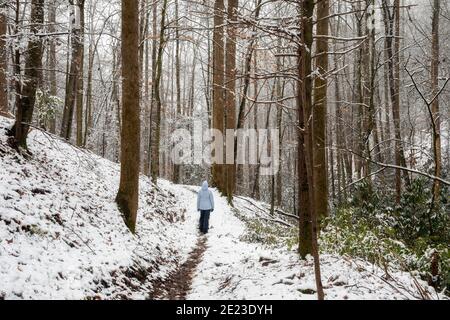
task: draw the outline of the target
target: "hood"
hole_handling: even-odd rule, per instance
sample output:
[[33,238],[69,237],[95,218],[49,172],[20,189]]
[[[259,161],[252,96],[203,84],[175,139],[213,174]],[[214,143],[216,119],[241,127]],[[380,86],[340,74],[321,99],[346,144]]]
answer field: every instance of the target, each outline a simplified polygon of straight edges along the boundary
[[202,190],[206,191],[207,189],[208,191],[208,185],[207,181],[204,181],[202,185]]

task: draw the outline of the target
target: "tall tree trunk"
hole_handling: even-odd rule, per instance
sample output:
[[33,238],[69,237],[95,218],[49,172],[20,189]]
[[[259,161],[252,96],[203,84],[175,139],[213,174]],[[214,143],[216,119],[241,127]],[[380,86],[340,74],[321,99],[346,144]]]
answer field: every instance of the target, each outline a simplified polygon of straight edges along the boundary
[[[139,36],[140,34],[139,43],[139,61],[140,73],[139,71],[140,79],[140,83],[141,87],[140,92],[141,96],[140,100],[142,104],[141,109],[143,119],[148,119],[148,113],[146,92],[148,85],[145,78],[145,59],[147,39],[147,0],[138,0],[140,8],[139,9],[139,29],[140,27]],[[148,135],[148,125],[144,121],[141,139],[142,144],[141,148],[143,152],[144,158],[149,153],[148,147],[148,143],[146,143],[146,139]],[[145,164],[141,163],[142,167],[141,169],[144,174],[145,172]]]
[[[78,83],[77,88],[76,111],[76,120],[77,125],[76,136],[76,142],[77,146],[83,146],[84,139],[83,130],[83,117],[84,95],[84,30],[81,34],[81,40],[83,43],[80,48],[80,69]],[[81,23],[83,31],[84,29],[84,15],[83,10],[80,15]]]
[[[258,81],[256,76],[258,72],[258,59],[257,50],[254,53],[254,60],[253,58],[254,64],[253,71],[255,80],[254,81],[253,93],[254,95],[253,115],[254,123],[254,130],[258,130],[259,126],[258,121],[258,99],[259,95],[258,90]],[[260,173],[259,166],[254,166],[254,174],[251,176],[254,176],[254,182],[252,190],[252,198],[259,200],[260,198]],[[257,157],[258,163],[260,163],[260,159],[261,158]]]
[[[311,216],[308,179],[306,165],[306,135],[307,125],[305,119],[308,110],[304,110],[312,107],[308,104],[311,100],[308,92],[311,92],[312,87],[310,77],[305,78],[305,84],[302,83],[303,75],[311,73],[311,64],[306,63],[305,60],[310,60],[310,54],[308,49],[304,50],[303,46],[299,46],[298,51],[299,56],[298,65],[299,81],[297,85],[298,133],[297,158],[298,188],[299,234],[299,246],[298,251],[303,260],[307,255],[312,254]],[[304,39],[309,41],[304,43],[310,50],[312,46],[312,37],[305,37],[313,31],[307,29],[309,24],[305,23],[304,32]],[[303,10],[308,9],[305,6]],[[303,15],[308,14],[305,11]]]
[[[277,127],[279,135],[278,136],[279,141],[278,152],[279,156],[276,160],[279,164],[278,163],[279,168],[276,174],[276,204],[281,208],[283,204],[282,199],[282,185],[283,181],[282,176],[283,162],[282,164],[283,156],[283,151],[282,147],[283,141],[283,107],[282,103],[277,103]],[[282,84],[278,83],[277,95],[277,99],[281,101],[283,94],[281,91],[281,85]]]
[[[150,82],[150,42],[147,38],[144,43],[144,71],[143,69],[144,77],[144,106],[145,110],[144,117],[144,132],[143,136],[144,142],[144,150],[143,171],[146,176],[149,176],[150,172],[150,154],[151,150],[150,141],[151,119],[151,111],[152,99],[151,95]],[[145,16],[146,22],[146,29],[145,31],[148,38],[149,33],[150,13],[151,12],[147,7],[147,11]],[[147,0],[144,3],[148,4]]]
[[[384,42],[384,50],[383,59],[389,63],[384,63],[383,73],[384,93],[383,97],[384,101],[384,111],[385,133],[384,131],[385,140],[384,144],[386,149],[384,150],[385,156],[389,161],[392,161],[392,145],[391,141],[392,137],[391,122],[391,111],[390,86],[390,52],[391,54],[390,47],[392,42],[392,38],[390,38],[389,23],[387,20],[386,15],[383,20],[385,21],[385,32],[384,34],[386,38]],[[385,10],[382,11],[385,12]]]
[[[50,40],[48,56],[49,79],[50,95],[55,97],[57,94],[57,82],[56,71],[57,67],[56,48],[56,39],[52,39]],[[55,26],[56,22],[56,5],[52,3],[48,3],[48,12],[49,32],[53,34],[56,30]],[[52,134],[56,134],[56,109],[53,115],[49,122],[49,130]]]
[[[346,200],[346,189],[342,187],[346,184],[345,173],[345,154],[342,150],[345,146],[345,138],[344,125],[343,114],[342,109],[343,105],[341,101],[341,95],[340,78],[338,74],[336,74],[334,84],[335,86],[334,91],[336,104],[335,105],[335,129],[336,135],[335,139],[336,143],[338,149],[336,153],[337,173],[337,193],[338,203],[340,204],[344,198]],[[340,34],[341,26],[341,21],[338,17],[336,24],[335,34]],[[338,70],[340,66],[339,59],[335,54],[334,59],[334,67]],[[334,51],[337,52],[338,48],[337,41],[333,41]],[[340,2],[338,7],[337,12],[341,11]]]
[[[251,38],[246,51],[244,62],[244,76],[242,94],[242,98],[239,107],[237,123],[237,130],[244,128],[245,120],[245,116],[247,101],[247,97],[250,87],[250,81],[253,55],[257,41],[257,36]],[[236,163],[236,187],[241,187],[243,183],[243,173],[244,165]],[[258,21],[261,9],[261,4],[262,0],[256,0],[256,4],[255,15],[254,19]],[[237,136],[235,139],[235,161],[237,160],[238,146]],[[242,188],[237,190],[238,193],[242,193]],[[253,32],[256,32],[256,28],[253,28]]]
[[139,194],[140,152],[140,130],[139,59],[139,26],[138,1],[122,0],[122,100],[123,104],[122,117],[121,144],[121,170],[119,191],[115,200],[124,216],[125,223],[132,233],[135,233]]
[[[320,129],[326,127],[319,123],[317,128],[314,129],[316,122],[321,120],[321,115],[323,115],[323,110],[319,110],[315,115],[317,104],[319,109],[325,107],[319,105],[326,102],[322,96],[324,88],[321,81],[316,82],[317,98],[315,101],[314,111],[312,101],[312,83],[311,79],[312,59],[313,27],[314,0],[304,0],[302,6],[302,39],[304,44],[301,51],[301,68],[299,77],[302,83],[302,93],[301,93],[304,115],[305,126],[302,130],[304,134],[304,156],[308,189],[308,196],[311,237],[311,252],[314,258],[314,263],[315,275],[318,299],[323,301],[324,297],[323,287],[321,277],[320,263],[317,237],[318,235],[318,207],[322,207],[315,200],[316,194],[324,197],[319,200],[328,204],[328,194],[316,193],[314,184],[316,180],[314,176],[316,172],[314,166],[321,163],[319,151],[315,151],[319,146],[312,146],[318,143],[322,134]],[[328,12],[328,1],[324,0],[318,3],[318,19],[322,18],[317,24],[323,24],[326,16],[325,12]],[[317,64],[321,68],[320,72],[326,72],[327,66],[321,55]],[[328,34],[327,27],[317,25],[319,34]],[[326,52],[324,43],[319,41],[317,45],[318,52]],[[309,120],[312,114],[313,120],[313,125]],[[317,138],[313,137],[316,132],[320,136]],[[299,148],[303,144],[300,139]],[[303,170],[300,165],[299,171]],[[324,139],[322,143],[327,143]],[[325,171],[327,167],[321,169]],[[325,144],[323,150],[325,153]],[[313,155],[317,152],[317,156]]]
[[[398,166],[402,166],[406,167],[406,164],[403,147],[400,120],[400,63],[399,59],[400,41],[400,0],[394,0],[394,10],[391,14],[387,0],[383,0],[383,8],[386,32],[388,36],[387,37],[386,42],[388,61],[390,89],[390,94],[394,127],[395,143],[395,164]],[[400,203],[402,188],[401,170],[397,169],[395,172],[396,196],[396,202]],[[406,172],[404,176],[407,184],[409,184],[409,176]]]
[[[116,128],[118,132],[117,136],[120,137],[122,129],[122,119],[121,104],[119,92],[119,84],[121,80],[121,66],[119,65],[121,61],[121,52],[119,48],[120,44],[115,44],[112,48],[113,57],[112,76],[112,91],[111,95],[113,107],[113,110],[115,106],[115,113],[117,124]],[[116,162],[120,162],[120,150],[122,147],[121,141],[119,138],[115,151],[114,158]]]
[[[14,109],[16,114],[20,107],[22,93],[21,70],[21,53],[18,45],[14,50],[14,78],[15,94]],[[15,28],[14,33],[17,37],[20,33],[20,0],[16,0],[15,11]],[[14,128],[10,132],[10,134],[14,135],[16,129]]]
[[7,115],[9,110],[8,99],[8,95],[7,76],[6,78],[8,64],[7,63],[7,44],[6,40],[7,32],[7,9],[6,2],[0,4],[0,115]]
[[[364,126],[364,115],[365,111],[364,102],[364,98],[363,69],[363,60],[365,52],[365,48],[367,45],[367,41],[360,46],[355,54],[354,71],[354,86],[356,87],[353,93],[355,106],[352,110],[353,116],[353,125],[356,129],[356,133],[353,139],[353,144],[357,154],[362,156],[364,152],[364,140],[363,136]],[[363,20],[361,12],[362,10],[362,3],[359,1],[355,1],[352,5],[352,7],[355,12],[355,19],[357,34],[358,38],[363,36]],[[354,157],[356,178],[360,179],[363,173],[364,162],[362,158],[358,157]]]
[[[93,72],[95,53],[95,47],[92,41],[89,46],[88,53],[88,61],[87,80],[86,99],[85,122],[85,129],[83,145],[86,146],[88,142],[88,140],[93,123],[92,115],[93,109],[92,111],[93,105],[92,93],[93,87]],[[93,32],[92,28],[90,32]]]
[[[176,93],[176,125],[178,125],[181,117],[182,108],[181,103],[181,72],[180,49],[180,35],[179,31],[180,27],[179,22],[179,0],[175,0],[175,13],[176,27],[175,34],[176,38],[175,51],[175,71]],[[175,162],[173,171],[174,183],[180,183],[180,174],[181,168],[180,164],[176,163]]]
[[156,184],[158,179],[160,168],[160,148],[161,126],[162,103],[161,92],[162,67],[163,63],[163,56],[165,43],[165,39],[164,35],[165,31],[165,25],[167,6],[168,0],[164,0],[162,9],[161,14],[161,18],[159,40],[159,44],[156,63],[156,75],[154,87],[155,106],[156,108],[154,123],[155,127],[154,134],[152,135],[154,139],[152,142],[151,163],[151,175],[152,181]]
[[[228,0],[228,23],[227,30],[226,53],[226,68],[225,72],[226,78],[225,82],[226,84],[225,102],[226,114],[226,129],[235,131],[236,127],[236,50],[236,35],[237,31],[236,22],[238,4],[238,0]],[[231,203],[235,188],[235,170],[236,168],[234,162],[229,164],[227,158],[226,171],[226,191],[228,202]],[[227,145],[226,149],[234,152],[235,148]],[[225,142],[228,143],[234,143],[234,137],[232,140]],[[233,162],[235,157],[233,156]]]
[[315,202],[314,206],[317,214],[317,218],[321,219],[328,216],[328,187],[326,154],[327,140],[326,136],[327,112],[327,98],[328,48],[329,20],[328,22],[329,10],[329,0],[322,0],[317,2],[317,34],[321,36],[316,43],[316,67],[321,75],[315,76],[314,87],[313,126],[313,157]]
[[[370,139],[373,132],[373,125],[372,121],[373,115],[373,104],[372,106],[373,98],[372,75],[373,70],[372,65],[372,50],[371,52],[372,44],[372,40],[370,28],[370,23],[372,10],[370,4],[370,0],[366,0],[364,6],[367,8],[365,14],[360,18],[364,23],[364,36],[366,36],[366,40],[362,47],[362,55],[361,60],[362,64],[361,69],[361,84],[362,100],[361,98],[363,113],[363,119],[362,123],[363,127],[362,134],[360,138],[363,145],[363,154],[367,159],[371,159]],[[363,171],[363,176],[368,176],[370,173],[370,161],[364,160]],[[372,180],[366,179],[368,183]]]
[[[279,141],[278,146],[278,152],[279,156],[277,160],[279,169],[276,175],[276,192],[275,190],[276,198],[276,202],[279,207],[282,207],[282,168],[283,170],[282,162],[283,152],[282,148],[283,140],[283,127],[282,129],[283,121],[283,103],[280,101],[284,98],[285,85],[285,81],[280,79],[276,79],[276,125],[278,132],[278,137]],[[281,58],[277,58],[276,62],[277,72],[282,72],[282,63]],[[278,41],[278,50],[281,54],[282,43],[281,38]],[[275,184],[275,177],[273,182]]]
[[[43,49],[42,40],[39,36],[31,36],[28,45],[25,66],[25,83],[23,84],[22,95],[20,102],[16,111],[16,121],[10,133],[14,135],[14,144],[19,148],[27,149],[27,138],[30,126],[32,121],[36,95],[38,84],[41,76]],[[30,31],[32,35],[38,34],[44,22],[44,0],[32,0],[31,5],[31,22]]]
[[158,23],[157,25],[158,17],[158,2],[154,1],[152,5],[152,38],[151,61],[151,77],[152,83],[150,105],[150,114],[148,119],[150,128],[149,133],[148,142],[149,144],[147,149],[151,151],[146,155],[144,166],[150,171],[150,178],[151,176],[152,155],[154,142],[155,132],[155,126],[154,124],[156,116],[155,89],[157,66],[158,40]]
[[[213,129],[220,131],[223,135],[224,131],[224,110],[225,96],[224,87],[225,83],[224,74],[224,30],[223,26],[224,20],[223,15],[225,10],[224,1],[222,0],[215,0],[214,11],[214,22],[213,45]],[[226,194],[223,159],[219,159],[220,163],[213,163],[212,168],[212,172],[213,186],[217,187],[222,193]],[[215,151],[221,153],[223,150],[224,146],[222,142],[224,142],[215,140]]]
[[[379,134],[377,120],[377,113],[375,102],[375,94],[378,90],[376,86],[377,69],[376,62],[376,45],[375,40],[376,31],[375,0],[366,0],[366,4],[368,8],[366,15],[366,33],[368,37],[368,46],[367,55],[368,59],[366,72],[366,76],[368,84],[367,87],[369,88],[367,102],[368,102],[369,114],[366,141],[366,152],[369,159],[371,158],[370,137],[372,136],[373,143],[375,154],[375,159],[380,162],[384,162],[381,151]],[[368,162],[366,175],[370,175],[370,164]]]
[[79,11],[80,9],[79,18],[80,29],[79,42],[79,61],[80,65],[79,67],[78,78],[76,104],[76,142],[77,146],[83,146],[83,142],[84,138],[83,133],[83,118],[84,96],[84,39],[85,39],[84,34],[85,23],[84,2],[86,0],[80,0],[79,5]]
[[[84,18],[81,17],[84,15],[84,4],[85,0],[70,0],[69,2],[71,6],[71,39],[72,53],[69,73],[67,82],[66,91],[65,104],[60,134],[63,139],[70,140],[71,136],[73,116],[75,110],[77,106],[78,91],[80,86],[80,76],[83,72],[83,65],[82,67],[84,48],[83,37],[84,31],[84,26],[82,25]],[[77,114],[77,126],[79,118]],[[77,133],[77,143],[79,137]],[[79,126],[77,128],[78,131]]]
[[[440,0],[434,0],[433,5],[432,32],[432,50],[431,73],[432,95],[434,98],[439,92],[439,75],[440,53],[439,33],[440,7]],[[441,177],[442,173],[442,167],[441,160],[442,156],[441,135],[441,125],[439,105],[439,97],[437,97],[431,105],[432,112],[433,136],[433,143],[432,147],[434,154],[435,167],[434,174],[437,177]],[[433,188],[433,206],[440,201],[440,182],[435,178]]]
[[[400,0],[394,0],[394,14],[395,28],[394,35],[395,33],[394,44],[394,71],[393,81],[395,90],[393,108],[393,116],[395,133],[396,143],[396,163],[397,165],[406,167],[406,163],[405,158],[403,144],[401,126],[401,113],[400,78],[401,75],[400,70],[400,45],[401,41],[400,22],[401,19]],[[401,179],[401,172],[398,172],[399,179]],[[409,174],[405,173],[405,178],[407,178]],[[406,183],[409,185],[409,182]]]

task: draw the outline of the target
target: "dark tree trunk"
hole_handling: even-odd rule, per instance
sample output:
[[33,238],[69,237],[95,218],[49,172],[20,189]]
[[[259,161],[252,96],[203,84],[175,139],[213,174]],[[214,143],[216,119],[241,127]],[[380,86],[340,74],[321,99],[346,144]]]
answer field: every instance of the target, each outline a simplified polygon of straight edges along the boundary
[[[214,22],[213,45],[213,129],[220,131],[223,135],[224,131],[224,120],[225,116],[224,112],[225,96],[224,87],[225,83],[224,74],[224,30],[223,25],[224,21],[223,14],[225,10],[224,1],[222,0],[216,0],[214,7]],[[213,163],[212,168],[212,172],[213,186],[217,187],[225,195],[226,191],[224,172],[224,167],[223,163]],[[215,149],[222,152],[224,146],[222,141],[216,141]],[[223,158],[218,161],[223,162]]]
[[[56,71],[57,67],[56,48],[56,39],[51,39],[50,42],[48,55],[49,81],[50,95],[55,97],[57,94],[57,82]],[[48,5],[48,12],[49,32],[52,33],[56,30],[55,26],[56,20],[56,7],[53,3]],[[52,134],[56,134],[56,110],[52,117],[49,121],[49,130]]]
[[[27,150],[27,138],[30,126],[32,121],[36,95],[38,84],[41,77],[42,61],[43,52],[42,39],[39,37],[31,37],[28,43],[27,53],[25,65],[25,82],[23,86],[22,95],[20,99],[20,103],[16,111],[16,122],[11,131],[14,136],[14,143],[16,147]],[[32,0],[31,5],[31,26],[30,28],[31,34],[38,34],[44,22],[44,0]]]
[[154,88],[154,94],[156,110],[155,114],[154,125],[154,132],[151,137],[155,138],[152,140],[151,161],[151,176],[152,180],[156,185],[160,170],[160,147],[161,125],[162,104],[161,93],[161,82],[162,74],[163,56],[165,43],[165,39],[164,35],[165,31],[165,24],[167,5],[168,0],[164,0],[161,15],[161,19],[159,39],[159,44],[157,56],[156,67],[155,83]]
[[[439,75],[440,53],[439,33],[440,13],[440,0],[434,0],[433,7],[432,32],[432,53],[431,72],[432,94],[433,97],[439,93]],[[441,177],[442,173],[442,158],[441,131],[441,123],[440,114],[439,97],[437,97],[431,106],[433,119],[431,119],[433,130],[433,141],[432,149],[434,153],[434,160],[435,164],[434,173],[435,177]],[[433,201],[432,205],[435,206],[438,201],[439,203],[440,195],[440,183],[438,180],[434,180],[433,189]]]
[[0,115],[7,115],[9,110],[8,101],[7,76],[6,78],[7,70],[7,44],[6,40],[7,32],[7,11],[6,3],[0,5]]
[[124,216],[125,223],[132,233],[135,233],[139,194],[140,152],[140,106],[139,102],[140,98],[139,73],[139,26],[138,1],[122,0],[122,101],[123,105],[122,116],[121,145],[121,170],[119,191],[115,200]]
[[[77,99],[79,95],[78,91],[80,86],[80,78],[83,73],[83,66],[84,42],[83,44],[84,34],[83,18],[84,14],[84,4],[85,0],[77,0],[76,5],[74,0],[70,0],[69,2],[72,7],[71,22],[71,41],[72,53],[66,89],[65,104],[62,121],[60,134],[63,139],[70,140],[72,131],[72,125],[74,112],[77,107]],[[79,116],[77,113],[77,124],[79,129],[82,124],[78,124]],[[79,137],[77,133],[77,143]]]
[[[228,22],[226,48],[226,71],[225,69],[226,79],[225,83],[226,85],[225,103],[226,109],[226,129],[235,131],[236,127],[236,50],[236,32],[237,34],[236,21],[238,4],[238,0],[228,0]],[[227,158],[226,171],[226,191],[228,202],[231,204],[235,189],[235,183],[236,167],[234,163],[229,163]],[[227,150],[234,152],[235,148],[227,145]],[[234,138],[226,142],[226,144],[235,142]],[[235,160],[234,154],[232,160]]]
[[[175,19],[177,23],[175,33],[176,37],[175,58],[175,64],[176,98],[176,119],[177,121],[175,125],[178,125],[178,122],[180,119],[182,111],[181,100],[181,72],[180,49],[180,45],[179,22],[179,0],[175,0]],[[173,172],[173,179],[175,183],[180,183],[180,174],[181,168],[180,164],[176,163],[175,162]]]

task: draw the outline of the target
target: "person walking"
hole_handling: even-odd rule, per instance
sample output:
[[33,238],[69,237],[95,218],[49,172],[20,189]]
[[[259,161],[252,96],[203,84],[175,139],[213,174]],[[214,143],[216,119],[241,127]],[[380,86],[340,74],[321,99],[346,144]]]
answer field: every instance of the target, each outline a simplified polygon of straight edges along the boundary
[[208,233],[209,225],[209,221],[210,215],[214,210],[214,198],[213,194],[211,190],[209,190],[208,182],[204,181],[201,188],[198,193],[197,202],[197,209],[200,213],[199,230],[204,234]]

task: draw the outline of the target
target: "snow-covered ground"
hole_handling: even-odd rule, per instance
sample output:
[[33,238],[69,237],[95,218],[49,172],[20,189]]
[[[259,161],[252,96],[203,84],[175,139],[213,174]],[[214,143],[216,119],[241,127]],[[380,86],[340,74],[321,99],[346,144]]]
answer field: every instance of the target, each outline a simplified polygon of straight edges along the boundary
[[[224,198],[220,197],[216,191],[215,195],[217,207],[211,218],[211,224],[212,228],[208,236],[208,247],[198,268],[188,299],[316,299],[314,270],[312,257],[306,261],[299,261],[298,256],[295,251],[282,248],[273,249],[266,246],[239,240],[246,230],[246,225],[236,217]],[[389,278],[384,271],[377,267],[364,261],[331,255],[321,255],[322,280],[327,299],[421,299],[420,290],[425,290],[431,299],[445,299],[442,295],[438,296],[433,289],[424,282],[415,278],[408,273],[389,271]],[[249,200],[243,201],[237,198],[234,203],[236,210],[245,216],[255,216],[257,210],[264,206],[260,203],[254,202],[257,207],[250,208],[248,204]]]
[[29,146],[33,154],[31,159],[25,160],[8,147],[4,128],[11,125],[11,121],[0,117],[0,298],[13,299],[82,299],[99,298],[104,299],[125,298],[146,299],[153,289],[154,282],[164,278],[183,261],[196,243],[197,233],[192,215],[186,215],[185,205],[175,197],[177,190],[163,180],[157,191],[146,178],[142,177],[140,187],[140,208],[138,214],[137,234],[133,236],[126,228],[114,202],[119,180],[119,165],[67,144],[35,130],[30,133]]
[[[114,201],[119,181],[119,166],[86,151],[78,149],[44,133],[34,130],[30,133],[29,144],[33,156],[26,161],[8,146],[4,130],[12,121],[0,117],[0,299],[144,299],[152,297],[152,292],[185,262],[198,241],[196,201],[197,187],[174,185],[162,179],[156,189],[145,176],[141,178],[137,233],[134,237],[126,228]],[[247,204],[249,200],[235,199],[235,210],[215,191],[216,209],[211,218],[211,229],[207,237],[207,248],[198,267],[187,299],[316,299],[312,259],[301,263],[296,253],[284,248],[273,248],[242,240],[248,226],[234,213],[249,217],[256,217],[257,211]],[[321,258],[323,282],[327,299],[411,299],[420,298],[415,280],[436,299],[436,294],[423,282],[406,273],[390,272],[391,278],[387,278],[384,271],[363,261],[324,254]]]

